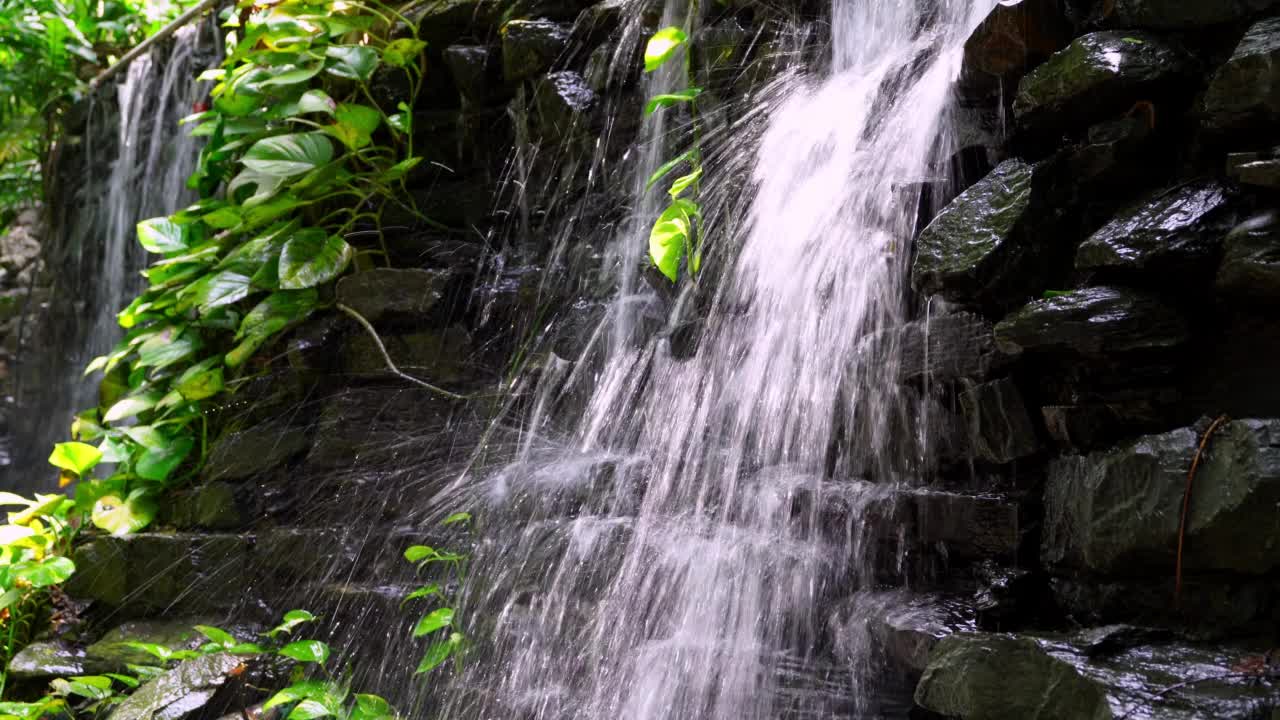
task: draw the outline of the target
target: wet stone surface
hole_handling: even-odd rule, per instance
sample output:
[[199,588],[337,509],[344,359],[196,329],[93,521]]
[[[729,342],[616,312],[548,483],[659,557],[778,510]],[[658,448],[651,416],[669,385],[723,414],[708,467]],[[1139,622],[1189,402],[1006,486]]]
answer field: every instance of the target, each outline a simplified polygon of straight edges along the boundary
[[1014,312],[995,326],[995,335],[998,347],[1007,354],[1028,351],[1068,351],[1087,356],[1098,356],[1112,353],[1173,348],[1186,342],[1189,336],[1185,321],[1158,297],[1144,292],[1118,287],[1093,287],[1072,291],[1055,297],[1035,301]]

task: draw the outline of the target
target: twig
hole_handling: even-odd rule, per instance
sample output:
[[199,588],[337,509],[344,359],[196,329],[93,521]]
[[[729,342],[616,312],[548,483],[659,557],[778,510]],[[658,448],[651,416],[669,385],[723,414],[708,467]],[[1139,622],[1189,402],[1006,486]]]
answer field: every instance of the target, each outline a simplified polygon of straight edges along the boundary
[[1179,605],[1182,586],[1183,570],[1183,554],[1185,539],[1185,533],[1194,478],[1198,469],[1201,458],[1212,436],[1229,418],[1224,414],[1213,421],[1203,435],[1192,461],[1187,477],[1183,500],[1178,532],[1178,537],[1175,574],[1175,606]]
[[404,380],[418,385],[438,394],[452,399],[465,400],[467,396],[454,393],[443,389],[419,379],[400,370],[393,361],[376,330],[368,320],[355,310],[341,303],[337,303],[335,307],[349,316],[362,326],[373,340],[381,354],[389,371]]

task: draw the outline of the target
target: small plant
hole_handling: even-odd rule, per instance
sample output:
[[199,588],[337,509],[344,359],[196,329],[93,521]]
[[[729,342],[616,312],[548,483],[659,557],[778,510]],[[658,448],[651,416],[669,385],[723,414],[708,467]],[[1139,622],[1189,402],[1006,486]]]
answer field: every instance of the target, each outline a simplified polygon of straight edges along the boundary
[[[456,629],[454,607],[441,606],[423,616],[415,626],[413,633],[414,637],[438,636],[428,648],[415,672],[428,673],[459,653],[464,648],[465,636]],[[444,565],[459,587],[465,581],[467,556],[440,550],[424,545],[415,545],[407,549],[404,554],[405,559],[414,564],[419,571],[434,565]],[[446,605],[453,604],[444,588],[438,583],[430,583],[414,590],[406,596],[404,603],[420,599],[426,599]],[[467,513],[456,513],[443,520],[443,525],[470,524],[471,516]]]
[[678,281],[680,264],[687,256],[690,275],[699,273],[702,260],[702,210],[697,200],[703,173],[697,100],[703,89],[694,86],[688,34],[683,28],[671,26],[657,31],[647,42],[644,58],[645,72],[654,72],[664,65],[684,47],[684,72],[690,86],[675,93],[654,95],[646,105],[646,113],[651,114],[663,108],[684,104],[689,106],[693,120],[693,144],[688,150],[660,166],[646,181],[647,190],[679,168],[688,166],[689,172],[675,179],[668,188],[670,202],[654,223],[649,236],[649,255],[656,267],[672,282]]

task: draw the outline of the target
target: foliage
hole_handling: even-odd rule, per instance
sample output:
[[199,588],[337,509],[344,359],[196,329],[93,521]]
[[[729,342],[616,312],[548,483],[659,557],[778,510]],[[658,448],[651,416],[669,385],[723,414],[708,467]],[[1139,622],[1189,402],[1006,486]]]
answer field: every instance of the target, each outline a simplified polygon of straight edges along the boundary
[[408,37],[387,38],[400,16],[382,5],[313,0],[242,2],[240,12],[228,13],[228,56],[222,68],[206,71],[201,78],[214,81],[212,108],[183,120],[208,141],[190,183],[202,199],[178,213],[138,223],[139,244],[161,258],[145,272],[150,287],[117,316],[127,335],[110,354],[96,359],[88,370],[104,372],[101,407],[81,413],[73,433],[77,440],[94,443],[116,470],[108,479],[82,482],[80,490],[97,498],[93,524],[116,534],[144,528],[154,514],[154,499],[164,490],[194,475],[205,458],[208,430],[204,412],[213,398],[231,390],[256,371],[251,359],[260,348],[325,305],[328,287],[351,266],[357,251],[344,238],[361,223],[376,225],[386,204],[400,201],[402,180],[413,166],[410,104],[401,100],[393,113],[376,103],[369,85],[380,66],[404,75],[412,103],[422,79],[420,42],[414,24],[406,22]]
[[139,41],[147,34],[156,30],[181,9],[177,4],[127,0],[0,0],[0,226],[6,225],[15,211],[39,197],[41,187],[40,160],[67,104],[81,94],[85,79],[114,60],[113,53]]
[[[155,658],[155,664],[129,666],[130,672],[56,679],[51,682],[49,694],[34,702],[0,702],[0,720],[36,720],[55,717],[78,718],[98,717],[125,700],[131,692],[177,663],[204,655],[224,653],[262,660],[275,656],[296,662],[295,679],[289,686],[273,694],[263,705],[263,712],[280,707],[278,717],[295,720],[331,717],[341,720],[388,720],[396,715],[384,698],[366,694],[351,695],[345,685],[335,680],[324,667],[331,653],[326,643],[309,639],[289,640],[293,631],[302,624],[317,619],[306,610],[291,610],[278,626],[263,634],[259,642],[238,639],[232,632],[214,626],[198,625],[193,628],[208,640],[196,649],[174,649],[165,645],[135,641],[126,644]],[[305,679],[319,674],[322,679]]]
[[675,26],[660,29],[649,40],[645,48],[644,63],[646,72],[656,71],[673,58],[679,49],[684,48],[684,73],[691,86],[677,92],[655,95],[647,104],[646,113],[651,114],[664,108],[687,104],[692,114],[694,131],[693,146],[685,152],[660,166],[648,179],[646,189],[651,188],[679,168],[688,166],[689,172],[673,180],[668,190],[670,202],[654,223],[649,236],[649,255],[655,265],[672,283],[678,280],[680,264],[687,256],[690,273],[696,275],[700,269],[702,257],[701,236],[702,211],[697,199],[703,173],[697,100],[703,89],[693,86],[688,32]]
[[[456,612],[445,589],[439,583],[430,583],[414,590],[406,596],[404,602],[425,599],[441,605],[421,617],[415,626],[413,633],[414,637],[435,636],[414,673],[428,673],[441,665],[451,657],[457,656],[464,649],[465,637],[457,628],[455,620]],[[407,549],[404,554],[405,559],[414,564],[419,572],[434,566],[443,566],[459,587],[465,580],[467,556],[422,545],[415,545]],[[455,513],[444,520],[443,525],[469,525],[472,517],[467,513]]]

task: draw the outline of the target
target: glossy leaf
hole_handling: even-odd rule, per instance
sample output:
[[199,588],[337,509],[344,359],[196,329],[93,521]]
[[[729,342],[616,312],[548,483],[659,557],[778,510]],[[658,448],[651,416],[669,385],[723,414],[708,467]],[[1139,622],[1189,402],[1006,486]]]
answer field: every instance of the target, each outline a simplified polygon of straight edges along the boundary
[[668,61],[678,49],[688,41],[688,35],[684,30],[678,27],[670,26],[657,31],[649,40],[646,46],[644,56],[644,66],[646,72],[652,72],[656,70]]
[[693,160],[694,152],[691,150],[680,155],[665,163],[656,170],[650,176],[646,182],[646,190],[650,189],[655,184],[683,163]]
[[651,114],[660,108],[682,103],[692,102],[703,92],[701,88],[692,87],[675,93],[665,94],[659,94],[651,97],[645,108],[646,114]]
[[174,383],[175,389],[188,401],[197,401],[211,397],[222,391],[224,387],[223,369],[220,365],[222,358],[214,357],[187,369]]
[[162,447],[148,449],[136,461],[134,470],[138,476],[146,480],[165,481],[190,453],[194,446],[194,439],[185,435],[168,440]]
[[388,43],[383,50],[383,60],[389,65],[395,67],[404,67],[415,61],[427,44],[426,42],[410,38],[401,38]]
[[124,536],[145,528],[153,519],[157,511],[157,506],[153,500],[140,492],[135,492],[129,496],[128,500],[121,499],[118,495],[109,495],[99,498],[95,504],[91,516],[92,523],[97,527],[115,536]]
[[328,162],[333,158],[333,145],[324,135],[316,133],[298,133],[269,137],[257,142],[246,152],[242,161],[247,167],[261,174],[283,177],[288,177],[304,173]]
[[337,236],[328,236],[320,229],[304,229],[295,234],[285,243],[279,260],[278,275],[279,287],[284,290],[298,290],[314,287],[334,279],[346,269],[355,253],[345,240]]
[[287,290],[274,293],[266,298],[251,310],[242,321],[236,339],[241,341],[239,346],[226,355],[227,366],[236,367],[244,363],[262,343],[275,334],[306,317],[314,308],[319,297],[314,289],[305,290]]
[[421,637],[451,625],[454,617],[454,611],[450,608],[440,608],[425,616],[417,623],[413,632],[414,637]]
[[278,651],[280,655],[303,662],[322,664],[326,662],[330,654],[330,649],[325,643],[314,640],[305,640],[287,644]]
[[214,643],[221,646],[229,648],[237,644],[238,640],[228,632],[220,628],[204,625],[195,625],[194,629]]
[[150,252],[159,254],[183,251],[187,249],[190,245],[184,226],[179,225],[166,217],[145,220],[137,224],[137,233],[140,244]]
[[109,423],[133,416],[150,409],[163,397],[163,393],[158,391],[148,391],[135,395],[129,396],[112,405],[103,416],[103,421]]
[[313,614],[305,610],[298,610],[294,609],[284,614],[282,622],[270,631],[266,633],[267,636],[274,637],[281,634],[291,633],[295,628],[304,623],[314,621],[316,618]]
[[679,265],[685,252],[689,234],[689,221],[686,216],[658,220],[652,228],[649,240],[649,257],[665,277],[674,282],[678,279]]
[[275,86],[295,84],[307,81],[319,73],[323,68],[323,63],[313,63],[309,65],[298,66],[291,65],[281,69],[274,70],[270,77],[256,84],[260,87]]
[[456,632],[451,634],[449,638],[432,644],[427,651],[415,672],[417,674],[430,672],[447,660],[461,645],[463,638],[461,634]]
[[65,557],[47,557],[41,561],[31,561],[16,563],[10,566],[10,577],[16,580],[21,580],[27,582],[34,588],[43,588],[59,584],[65,581],[75,573],[75,566],[73,561]]
[[330,60],[327,72],[337,76],[364,82],[369,80],[378,64],[378,52],[371,47],[360,45],[337,45],[326,48],[326,55]]
[[64,442],[56,445],[49,459],[50,464],[82,476],[94,467],[102,460],[103,454],[99,449],[82,442]]

